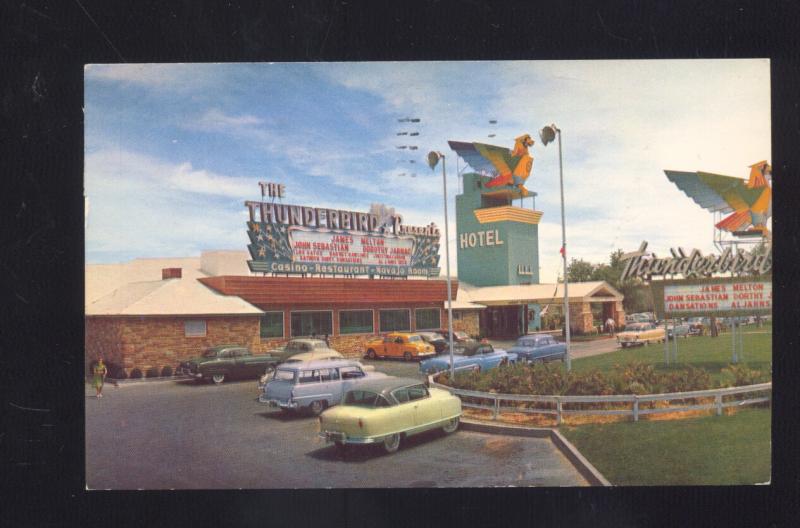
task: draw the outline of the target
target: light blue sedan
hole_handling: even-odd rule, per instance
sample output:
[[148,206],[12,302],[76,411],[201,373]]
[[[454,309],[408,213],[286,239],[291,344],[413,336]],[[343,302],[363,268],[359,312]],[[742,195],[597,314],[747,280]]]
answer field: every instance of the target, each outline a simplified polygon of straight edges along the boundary
[[[463,370],[486,371],[501,365],[511,364],[517,362],[517,355],[501,349],[494,349],[491,344],[485,343],[472,342],[461,346],[455,346],[453,352],[454,365],[456,370]],[[427,375],[450,369],[450,353],[446,349],[440,356],[420,361],[420,372]]]
[[519,338],[513,347],[509,349],[509,353],[516,353],[518,357],[519,361],[531,362],[559,360],[564,360],[566,355],[566,344],[558,342],[550,335],[527,335]]

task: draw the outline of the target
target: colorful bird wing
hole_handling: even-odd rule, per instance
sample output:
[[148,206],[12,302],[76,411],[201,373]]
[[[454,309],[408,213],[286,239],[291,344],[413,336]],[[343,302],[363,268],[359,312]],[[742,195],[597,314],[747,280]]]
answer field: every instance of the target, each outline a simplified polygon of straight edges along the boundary
[[449,141],[450,147],[468,164],[477,171],[495,175],[510,173],[515,165],[514,158],[506,148],[478,143],[469,143],[465,142]]
[[698,172],[688,172],[665,170],[667,177],[682,191],[700,206],[708,210],[729,213],[735,210],[747,209],[748,205],[740,195],[739,190],[744,187],[744,180],[732,177]]
[[703,172],[698,172],[698,177],[708,185],[720,192],[721,196],[735,210],[747,209],[751,208],[764,193],[764,187],[750,188],[747,187],[747,181],[743,179],[727,176]]

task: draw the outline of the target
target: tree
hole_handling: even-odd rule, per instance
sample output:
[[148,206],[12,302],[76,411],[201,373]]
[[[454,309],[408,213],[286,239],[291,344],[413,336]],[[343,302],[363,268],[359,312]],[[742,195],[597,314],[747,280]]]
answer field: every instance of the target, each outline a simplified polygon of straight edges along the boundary
[[573,257],[567,268],[567,277],[570,282],[584,282],[592,280],[595,270],[595,265],[585,261],[583,259],[577,260]]

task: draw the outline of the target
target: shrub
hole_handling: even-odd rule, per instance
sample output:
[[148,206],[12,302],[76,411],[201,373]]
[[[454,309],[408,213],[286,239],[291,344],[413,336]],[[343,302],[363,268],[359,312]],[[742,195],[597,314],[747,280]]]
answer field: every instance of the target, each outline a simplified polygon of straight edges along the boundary
[[739,386],[756,384],[769,381],[769,376],[758,370],[751,369],[742,365],[730,365],[722,369],[722,377],[721,386]]
[[173,374],[173,370],[171,366],[164,366],[161,371],[161,376],[164,377],[171,377]]
[[140,379],[143,377],[142,372],[139,368],[135,368],[131,370],[130,374],[130,378],[133,379]]
[[159,377],[160,373],[160,369],[157,367],[151,367],[147,369],[145,376],[147,378],[154,378]]

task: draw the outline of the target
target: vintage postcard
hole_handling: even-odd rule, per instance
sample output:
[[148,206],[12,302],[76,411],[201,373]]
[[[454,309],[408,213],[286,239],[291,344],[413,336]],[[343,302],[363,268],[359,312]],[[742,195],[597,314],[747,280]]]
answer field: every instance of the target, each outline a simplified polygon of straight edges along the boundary
[[200,489],[613,486],[770,484],[771,475],[772,323],[772,191],[769,59],[665,60],[184,64],[92,64],[85,66],[85,303],[86,485],[88,489]]

